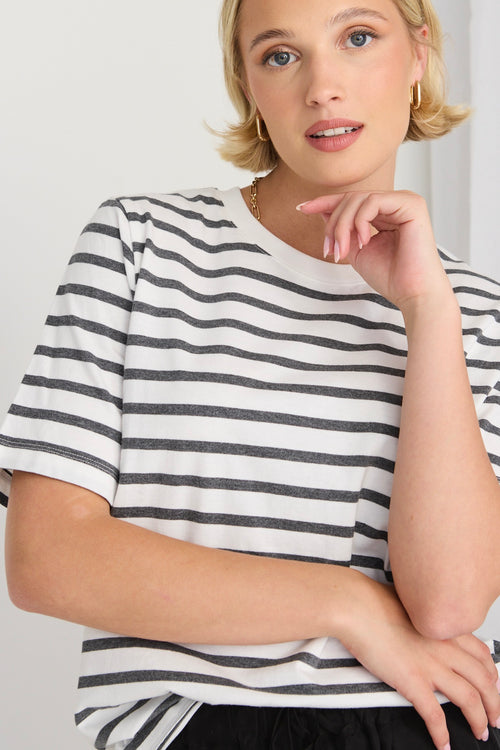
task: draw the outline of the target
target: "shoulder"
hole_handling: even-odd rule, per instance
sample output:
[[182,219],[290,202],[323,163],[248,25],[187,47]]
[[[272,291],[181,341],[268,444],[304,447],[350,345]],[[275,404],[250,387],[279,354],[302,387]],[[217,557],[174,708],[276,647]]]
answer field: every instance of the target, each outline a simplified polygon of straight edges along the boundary
[[462,322],[464,345],[464,350],[470,366],[473,360],[481,370],[487,369],[498,370],[500,365],[497,354],[500,340],[500,283],[493,279],[474,270],[465,262],[457,258],[447,251],[438,248],[442,262],[460,306],[462,317]]
[[224,192],[216,188],[209,187],[184,190],[170,193],[145,193],[115,197],[108,200],[103,205],[113,206],[122,211],[129,220],[136,220],[143,215],[150,218],[163,217],[167,212],[190,219],[219,213],[225,209]]
[[439,246],[438,250],[445,270],[447,274],[453,289],[461,304],[474,301],[482,308],[485,304],[496,309],[500,309],[500,282],[471,268],[465,261],[459,259],[448,251]]

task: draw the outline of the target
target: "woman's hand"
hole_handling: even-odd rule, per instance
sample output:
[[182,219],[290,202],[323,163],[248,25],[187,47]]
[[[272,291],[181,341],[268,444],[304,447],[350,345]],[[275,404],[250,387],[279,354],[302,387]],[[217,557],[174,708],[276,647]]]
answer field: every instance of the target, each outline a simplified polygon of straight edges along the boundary
[[437,748],[444,750],[450,741],[444,713],[434,693],[438,691],[461,709],[476,738],[486,740],[488,735],[488,725],[497,726],[500,718],[500,702],[497,670],[487,647],[471,634],[451,640],[440,641],[427,638],[418,633],[410,621],[393,588],[376,582],[365,577],[365,586],[354,588],[352,607],[346,617],[344,633],[339,638],[349,651],[373,674],[395,689],[411,703],[422,717]]
[[421,196],[407,191],[365,193],[357,192],[319,197],[302,205],[299,210],[306,215],[321,214],[325,220],[325,256],[351,264],[367,283],[387,299],[401,309],[416,298],[423,298],[432,293],[442,294],[445,288],[449,294],[451,289],[439,258],[425,201]]

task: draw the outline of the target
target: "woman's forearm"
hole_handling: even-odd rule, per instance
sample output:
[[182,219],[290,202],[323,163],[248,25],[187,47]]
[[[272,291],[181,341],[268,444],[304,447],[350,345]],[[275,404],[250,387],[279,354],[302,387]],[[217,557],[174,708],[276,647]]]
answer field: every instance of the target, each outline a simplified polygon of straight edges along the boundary
[[7,530],[7,569],[12,600],[23,608],[116,633],[157,640],[218,644],[261,644],[289,641],[336,634],[346,616],[357,582],[367,577],[348,568],[267,558],[212,549],[176,540],[111,517],[106,501],[94,494],[68,484],[27,474],[15,475],[10,501]]
[[409,348],[398,449],[389,524],[390,555],[398,594],[417,627],[427,634],[442,638],[473,630],[480,625],[493,601],[500,592],[500,550],[497,531],[500,523],[500,490],[481,437],[466,368],[462,341],[460,311],[452,293],[448,297],[412,304],[404,312]]

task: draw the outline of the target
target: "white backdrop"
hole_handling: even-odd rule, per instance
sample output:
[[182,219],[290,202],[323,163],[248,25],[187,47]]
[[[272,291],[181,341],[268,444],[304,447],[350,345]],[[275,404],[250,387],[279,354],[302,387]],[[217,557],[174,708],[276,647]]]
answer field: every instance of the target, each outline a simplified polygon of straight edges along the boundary
[[[218,160],[213,139],[203,126],[203,118],[216,128],[232,115],[223,90],[217,38],[217,0],[179,3],[173,0],[90,0],[68,4],[66,0],[26,0],[3,8],[0,36],[0,84],[2,93],[0,210],[2,233],[0,284],[0,418],[9,406],[35,344],[44,318],[78,234],[99,202],[113,195],[208,185],[246,184],[249,176]],[[0,747],[15,750],[82,750],[87,746],[73,729],[72,714],[80,635],[79,627],[16,611],[9,601],[0,575],[0,694]],[[423,193],[435,209],[438,240],[465,258],[468,251],[469,176],[446,181],[446,191],[436,179],[444,170],[431,166],[456,163],[456,147],[448,147],[451,136],[440,143],[404,146],[398,169],[398,185]],[[467,28],[469,0],[436,0],[436,4],[459,29]],[[475,20],[485,35],[496,29],[488,14],[498,13],[497,0],[471,0],[484,9],[489,22]],[[485,41],[478,63],[482,75],[490,70]],[[488,120],[492,109],[477,101],[477,117]],[[482,170],[473,177],[481,195]],[[475,199],[470,210],[476,216],[482,201]],[[500,613],[490,619],[500,633]],[[3,538],[4,513],[0,512],[0,533]],[[492,223],[487,240],[496,236]],[[461,135],[469,149],[470,135]],[[477,85],[477,96],[488,90]],[[486,147],[486,163],[492,162]]]

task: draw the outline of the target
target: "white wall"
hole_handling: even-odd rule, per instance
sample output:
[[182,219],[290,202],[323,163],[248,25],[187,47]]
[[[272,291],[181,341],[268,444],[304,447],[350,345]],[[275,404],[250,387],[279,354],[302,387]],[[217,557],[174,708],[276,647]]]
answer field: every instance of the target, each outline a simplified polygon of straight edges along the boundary
[[500,120],[500,87],[498,79],[498,73],[500,69],[500,44],[491,41],[491,30],[500,27],[500,3],[496,0],[471,0],[471,24],[470,28],[472,103],[475,111],[472,121],[471,165],[471,256],[474,266],[500,281],[500,247],[498,239],[498,220],[500,160],[500,148],[498,136],[498,127]]
[[[202,120],[219,127],[232,115],[224,95],[217,43],[217,0],[203,0],[192,3],[169,0],[87,0],[75,4],[62,0],[27,0],[4,5],[0,35],[0,88],[2,92],[0,213],[2,232],[0,283],[0,314],[4,325],[0,327],[0,418],[9,406],[39,334],[41,325],[78,234],[97,205],[111,195],[152,191],[168,191],[188,186],[246,184],[248,176],[219,161]],[[7,598],[4,581],[0,575],[0,694],[0,747],[15,750],[78,750],[86,746],[72,726],[73,693],[79,655],[79,627],[16,611]],[[404,146],[398,170],[397,184],[431,196],[430,147],[426,144]],[[4,513],[0,512],[0,532],[3,539]]]

